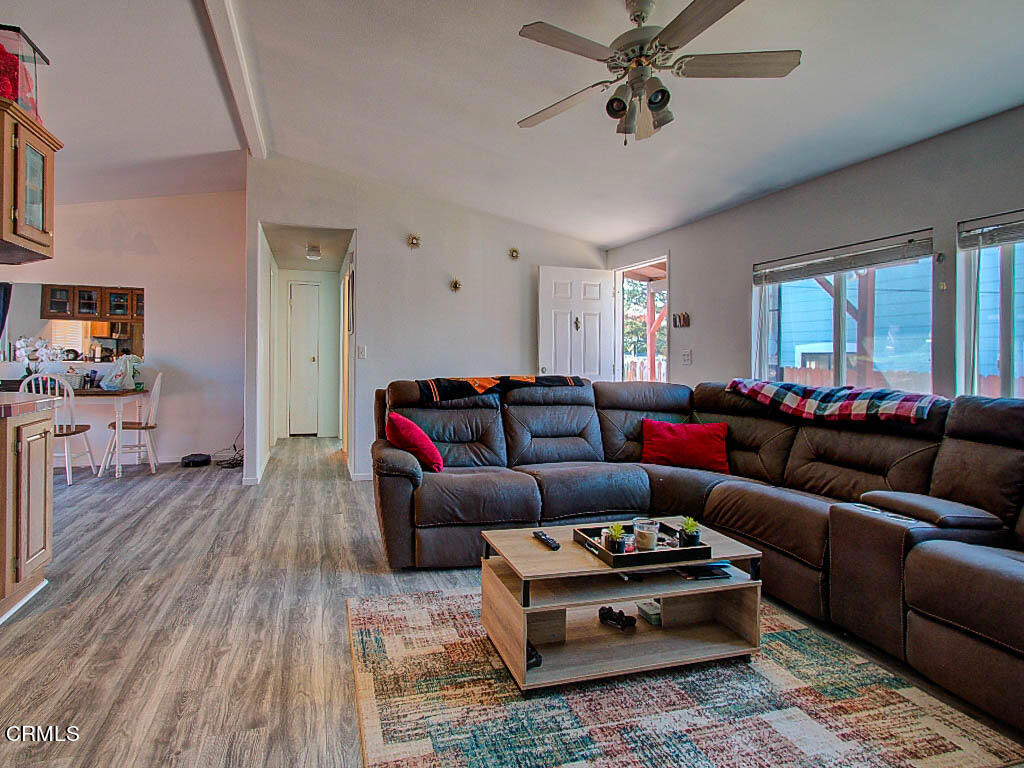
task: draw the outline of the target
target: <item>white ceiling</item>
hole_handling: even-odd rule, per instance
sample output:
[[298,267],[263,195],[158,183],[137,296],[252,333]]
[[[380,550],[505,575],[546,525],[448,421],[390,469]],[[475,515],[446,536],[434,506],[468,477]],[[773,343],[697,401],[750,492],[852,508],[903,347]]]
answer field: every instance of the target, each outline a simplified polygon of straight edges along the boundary
[[55,192],[58,203],[241,189],[245,187],[245,166],[241,140],[220,79],[220,65],[207,38],[205,17],[190,0],[45,2],[38,0],[5,0],[1,21],[22,27],[53,63],[40,69],[41,112],[44,123],[66,146],[57,154]]
[[[354,230],[350,229],[337,229],[263,223],[262,227],[275,261],[280,269],[334,272],[340,271],[344,259],[348,252]],[[317,262],[306,258],[306,244],[320,245],[321,259]]]
[[[749,0],[685,49],[692,52],[802,48],[804,64],[785,80],[738,81],[669,79],[675,121],[649,141],[624,148],[600,96],[534,129],[518,129],[516,120],[606,76],[601,65],[517,37],[520,25],[541,19],[605,43],[630,27],[621,0],[524,0],[512,3],[467,3],[463,0],[235,0],[254,76],[256,96],[271,150],[305,161],[422,189],[436,196],[605,245],[630,241],[1024,103],[1024,2],[1016,0]],[[220,111],[189,106],[187,122],[210,127],[226,144],[229,127]],[[684,0],[663,1],[649,22],[663,25],[683,7]],[[180,35],[142,33],[145,46],[164,40],[190,46]],[[176,108],[187,101],[175,92],[170,99]],[[103,46],[105,55],[116,61],[116,48]]]

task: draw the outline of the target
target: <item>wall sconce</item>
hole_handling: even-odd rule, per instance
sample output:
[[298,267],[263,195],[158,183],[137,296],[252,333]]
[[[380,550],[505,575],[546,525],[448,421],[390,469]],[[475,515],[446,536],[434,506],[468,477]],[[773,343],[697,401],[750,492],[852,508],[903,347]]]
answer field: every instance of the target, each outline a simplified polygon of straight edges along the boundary
[[509,249],[508,254],[509,258],[513,260],[517,260],[520,255],[518,248],[513,247]]
[[418,234],[410,233],[407,237],[407,244],[410,249],[415,249],[420,247],[421,243],[421,236]]
[[463,283],[457,278],[453,278],[449,286],[452,292],[457,292],[463,287]]

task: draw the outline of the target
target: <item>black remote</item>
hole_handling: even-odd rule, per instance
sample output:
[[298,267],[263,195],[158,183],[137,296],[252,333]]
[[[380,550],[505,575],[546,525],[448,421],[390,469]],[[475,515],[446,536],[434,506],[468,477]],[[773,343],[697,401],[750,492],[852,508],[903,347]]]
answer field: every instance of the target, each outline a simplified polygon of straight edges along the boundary
[[534,537],[543,543],[551,549],[556,550],[560,549],[560,543],[543,531],[538,530],[533,533]]

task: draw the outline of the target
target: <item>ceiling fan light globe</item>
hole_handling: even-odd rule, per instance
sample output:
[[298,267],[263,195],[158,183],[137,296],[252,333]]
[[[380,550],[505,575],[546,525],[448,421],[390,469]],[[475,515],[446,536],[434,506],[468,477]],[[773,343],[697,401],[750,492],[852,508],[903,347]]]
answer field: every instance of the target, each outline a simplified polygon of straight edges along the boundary
[[630,96],[630,90],[628,86],[624,84],[618,87],[613,93],[606,104],[606,112],[609,117],[618,120],[624,117],[627,113]]
[[653,113],[657,113],[667,108],[671,95],[659,77],[651,77],[644,83],[644,93],[648,106]]

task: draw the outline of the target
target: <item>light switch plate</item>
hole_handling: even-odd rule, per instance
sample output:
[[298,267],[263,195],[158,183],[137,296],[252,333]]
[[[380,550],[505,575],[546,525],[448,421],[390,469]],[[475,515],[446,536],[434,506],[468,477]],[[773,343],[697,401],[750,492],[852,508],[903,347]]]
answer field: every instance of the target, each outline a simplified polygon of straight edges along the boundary
[[681,350],[680,359],[680,363],[683,365],[692,365],[692,349]]
[[356,354],[357,359],[367,359],[367,345],[357,345],[357,350],[356,348],[357,356]]

